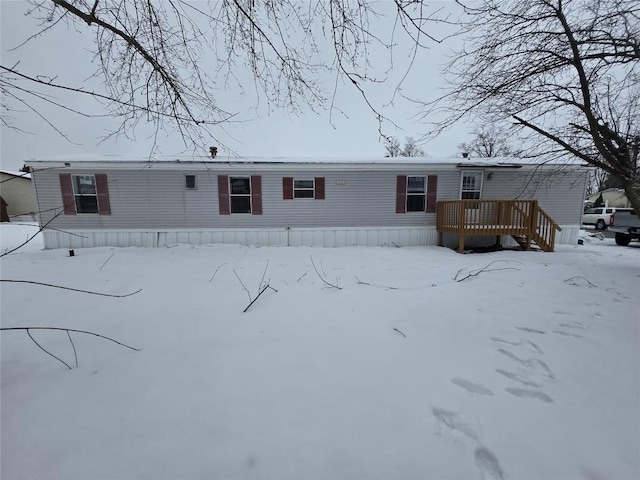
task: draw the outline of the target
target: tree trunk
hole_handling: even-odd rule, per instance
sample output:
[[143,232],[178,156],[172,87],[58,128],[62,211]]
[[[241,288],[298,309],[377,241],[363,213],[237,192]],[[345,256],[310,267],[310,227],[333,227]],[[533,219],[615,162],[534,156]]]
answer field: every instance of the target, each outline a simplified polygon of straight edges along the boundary
[[627,198],[631,204],[632,207],[637,215],[640,216],[640,185],[636,182],[631,181],[627,182],[624,182],[624,188]]

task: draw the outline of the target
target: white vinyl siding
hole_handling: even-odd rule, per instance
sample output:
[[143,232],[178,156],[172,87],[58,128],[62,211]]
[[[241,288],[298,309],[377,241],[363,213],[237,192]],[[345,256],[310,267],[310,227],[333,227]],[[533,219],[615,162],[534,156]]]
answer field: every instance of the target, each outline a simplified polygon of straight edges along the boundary
[[[292,166],[286,174],[300,180],[321,176],[325,178],[326,199],[321,202],[314,202],[312,211],[306,201],[296,202],[282,199],[282,172],[263,166],[252,167],[251,175],[261,175],[263,215],[219,215],[217,175],[250,178],[247,174],[222,164],[206,174],[198,175],[198,190],[185,190],[183,171],[154,169],[127,170],[103,169],[109,178],[109,192],[112,215],[61,215],[50,225],[56,228],[101,229],[260,228],[310,227],[383,227],[436,226],[436,214],[416,213],[409,215],[396,215],[397,171],[385,171],[354,169],[312,171],[309,167]],[[540,204],[558,223],[580,225],[586,174],[582,171],[531,177],[531,173],[517,169],[495,170],[492,180],[484,180],[483,198],[501,199],[516,198],[537,198]],[[38,208],[42,212],[42,223],[47,223],[62,205],[59,178],[59,173],[67,172],[78,175],[89,174],[96,171],[71,171],[63,168],[39,171],[34,174],[38,193]],[[402,165],[401,172],[407,176],[438,175],[438,200],[457,200],[460,195],[460,170],[456,168],[430,171],[427,165]]]

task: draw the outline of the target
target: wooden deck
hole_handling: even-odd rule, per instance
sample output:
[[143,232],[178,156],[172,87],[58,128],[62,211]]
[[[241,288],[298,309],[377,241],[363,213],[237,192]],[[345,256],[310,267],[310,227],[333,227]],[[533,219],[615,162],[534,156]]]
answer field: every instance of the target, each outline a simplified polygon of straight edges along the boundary
[[500,235],[510,235],[526,250],[530,249],[533,241],[544,251],[549,252],[554,251],[555,235],[556,231],[561,231],[560,226],[538,206],[537,200],[482,200],[465,200],[441,201],[437,203],[437,219],[438,245],[443,246],[443,233],[457,234],[459,238],[458,252],[464,252],[465,237],[475,235],[496,236],[496,244],[500,243]]

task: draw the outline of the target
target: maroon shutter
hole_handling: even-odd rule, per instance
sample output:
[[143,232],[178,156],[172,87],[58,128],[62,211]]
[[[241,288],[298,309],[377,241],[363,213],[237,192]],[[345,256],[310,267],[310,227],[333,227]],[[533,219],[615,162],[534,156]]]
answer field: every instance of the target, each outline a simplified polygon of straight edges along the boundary
[[397,178],[396,204],[396,213],[406,213],[406,187],[407,177],[404,175],[398,175]]
[[219,215],[230,215],[230,207],[229,188],[228,175],[218,175],[218,189],[219,211]]
[[315,177],[315,199],[319,200],[321,199],[325,199],[325,178],[323,177]]
[[72,179],[70,174],[59,174],[59,178],[62,196],[63,207],[65,215],[76,215],[75,200],[72,184]]
[[108,188],[107,175],[105,174],[95,174],[98,207],[98,211],[100,215],[109,215],[111,214]]
[[251,186],[252,208],[252,215],[262,215],[262,195],[261,180],[261,176],[251,176]]
[[426,206],[426,213],[436,213],[437,193],[437,175],[429,175],[427,178],[427,183]]
[[283,199],[285,200],[292,199],[294,198],[293,185],[293,177],[283,177]]

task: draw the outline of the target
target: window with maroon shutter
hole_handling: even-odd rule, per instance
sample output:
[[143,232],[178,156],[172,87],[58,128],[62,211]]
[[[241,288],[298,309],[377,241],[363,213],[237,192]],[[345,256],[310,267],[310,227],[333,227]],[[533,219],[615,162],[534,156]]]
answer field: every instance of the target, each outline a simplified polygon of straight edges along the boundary
[[251,213],[254,215],[262,215],[262,195],[261,180],[261,176],[250,176],[251,192]]
[[426,206],[426,178],[423,176],[407,176],[406,207],[406,212],[425,212]]
[[107,175],[105,174],[96,174],[95,177],[97,197],[98,209],[98,213],[101,215],[111,215]]
[[59,177],[60,184],[62,197],[62,202],[64,210],[64,215],[76,215],[75,200],[74,194],[73,192],[72,179],[70,174],[60,174]]
[[99,213],[98,195],[96,177],[95,175],[71,175],[76,213],[81,214],[92,214]]
[[426,213],[436,213],[437,196],[437,175],[429,175],[427,178],[427,186],[426,209]]
[[436,213],[437,191],[437,176],[433,175],[427,176],[411,176],[397,175],[396,200],[396,213],[417,212]]
[[284,200],[303,198],[320,200],[325,199],[325,181],[324,177],[306,178],[301,178],[295,179],[292,177],[283,177],[283,198]]
[[218,189],[219,211],[219,215],[229,215],[230,213],[229,183],[229,177],[226,175],[218,175]]
[[315,194],[314,198],[317,200],[321,200],[325,199],[325,178],[323,177],[315,177],[314,182],[315,180]]
[[284,177],[283,180],[283,199],[286,200],[292,200],[294,197],[294,186],[293,188],[294,181],[293,177]]
[[396,213],[406,213],[406,191],[407,177],[403,175],[397,175],[396,202]]

